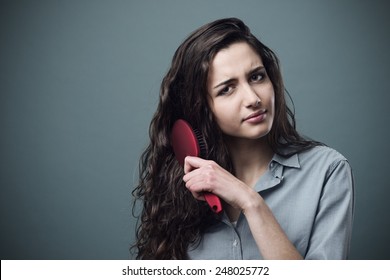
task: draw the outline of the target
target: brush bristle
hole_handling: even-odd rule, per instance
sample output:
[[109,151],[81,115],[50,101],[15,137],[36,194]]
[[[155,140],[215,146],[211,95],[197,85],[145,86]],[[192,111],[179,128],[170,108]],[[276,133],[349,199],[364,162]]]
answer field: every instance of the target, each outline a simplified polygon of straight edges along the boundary
[[207,155],[207,147],[203,137],[199,130],[195,129],[193,129],[193,131],[197,139],[199,145],[200,151],[200,157],[206,159]]

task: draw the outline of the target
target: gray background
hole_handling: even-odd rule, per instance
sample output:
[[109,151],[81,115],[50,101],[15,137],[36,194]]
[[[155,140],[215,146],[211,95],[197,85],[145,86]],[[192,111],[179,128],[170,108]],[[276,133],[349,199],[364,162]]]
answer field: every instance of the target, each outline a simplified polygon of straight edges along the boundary
[[182,40],[197,27],[216,18],[235,16],[243,19],[257,36],[280,56],[286,85],[295,102],[298,127],[300,131],[337,149],[349,159],[356,177],[356,214],[351,252],[351,259],[390,259],[390,214],[388,168],[389,108],[389,26],[388,5],[383,1],[148,1],[0,1],[0,161],[1,259],[130,259],[128,248],[134,237],[135,220],[131,216],[131,191],[137,176],[138,159],[148,140],[148,125],[156,108],[159,85],[174,52]]

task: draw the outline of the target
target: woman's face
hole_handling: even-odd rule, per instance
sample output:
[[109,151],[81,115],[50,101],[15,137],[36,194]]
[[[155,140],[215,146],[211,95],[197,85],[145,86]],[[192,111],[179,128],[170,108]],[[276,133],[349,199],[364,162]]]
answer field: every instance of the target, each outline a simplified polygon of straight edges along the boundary
[[274,91],[272,83],[268,77],[261,58],[247,43],[243,42],[231,44],[229,47],[218,52],[212,62],[210,67],[207,84],[209,105],[221,130],[225,134],[235,138],[254,139],[260,138],[268,134],[272,127],[274,116]]

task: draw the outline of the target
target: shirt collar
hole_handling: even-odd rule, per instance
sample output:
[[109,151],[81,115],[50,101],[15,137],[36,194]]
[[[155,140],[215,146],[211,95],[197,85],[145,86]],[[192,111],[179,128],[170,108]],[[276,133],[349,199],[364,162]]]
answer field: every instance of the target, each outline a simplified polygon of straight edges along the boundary
[[296,153],[292,155],[287,157],[282,156],[275,153],[269,165],[269,170],[264,175],[260,177],[255,186],[255,190],[258,192],[266,190],[274,187],[278,185],[282,182],[284,178],[283,173],[285,168],[300,168],[299,155]]
[[281,165],[288,167],[296,168],[300,168],[299,158],[298,153],[296,153],[288,157],[284,157],[278,154],[274,154],[274,155],[271,162],[274,161],[280,164]]

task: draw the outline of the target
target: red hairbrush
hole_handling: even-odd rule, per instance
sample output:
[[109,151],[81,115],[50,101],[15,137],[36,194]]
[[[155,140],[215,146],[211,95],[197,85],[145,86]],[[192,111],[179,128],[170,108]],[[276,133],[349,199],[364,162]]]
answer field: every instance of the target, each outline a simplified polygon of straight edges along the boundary
[[[184,160],[186,156],[206,157],[206,146],[200,134],[197,130],[192,129],[189,123],[179,118],[174,124],[172,130],[171,137],[171,141],[175,156],[180,165],[184,167]],[[222,207],[220,199],[216,195],[209,192],[204,192],[204,198],[211,208],[215,213],[219,213],[222,211]]]

